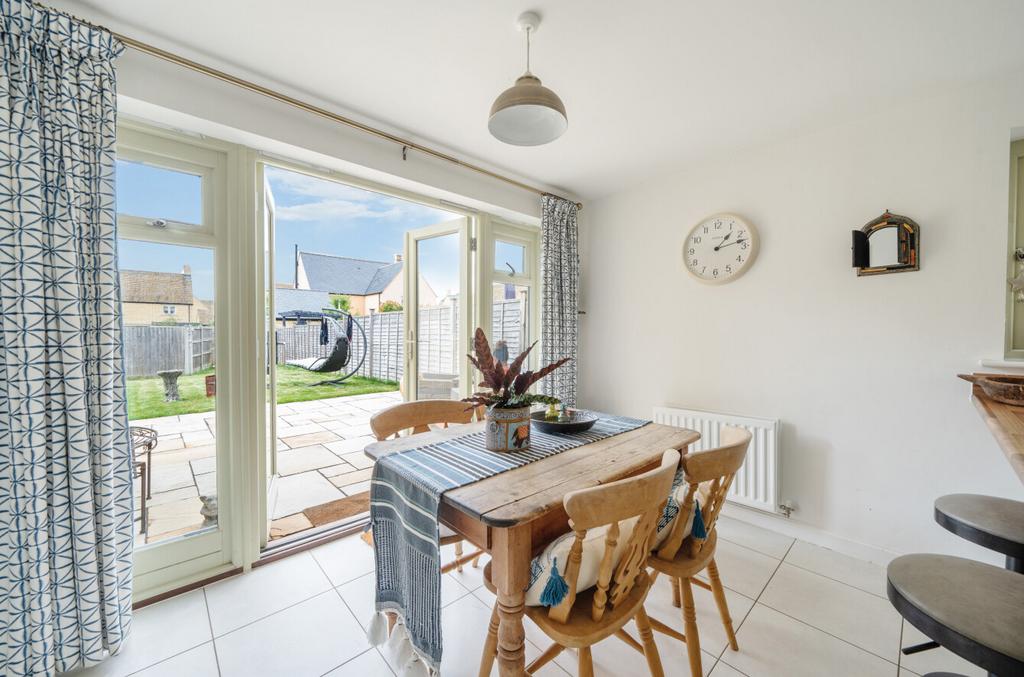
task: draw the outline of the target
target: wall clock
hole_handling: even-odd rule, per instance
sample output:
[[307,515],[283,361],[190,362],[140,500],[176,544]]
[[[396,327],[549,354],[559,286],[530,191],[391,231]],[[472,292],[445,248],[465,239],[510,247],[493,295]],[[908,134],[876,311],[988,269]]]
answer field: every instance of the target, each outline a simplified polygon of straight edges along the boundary
[[753,226],[736,215],[721,213],[706,218],[693,227],[687,236],[683,248],[683,256],[686,269],[699,280],[706,283],[717,284],[732,281],[744,273],[754,261],[759,247],[757,232]]

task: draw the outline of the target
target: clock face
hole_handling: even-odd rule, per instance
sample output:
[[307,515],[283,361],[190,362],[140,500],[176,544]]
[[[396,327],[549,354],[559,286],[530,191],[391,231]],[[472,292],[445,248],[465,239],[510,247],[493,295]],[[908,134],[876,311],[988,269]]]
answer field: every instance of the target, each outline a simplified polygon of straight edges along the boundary
[[701,281],[714,284],[728,282],[740,276],[754,260],[758,249],[758,240],[756,230],[749,224],[738,217],[730,214],[716,214],[698,223],[687,236],[683,248],[683,256],[686,269]]

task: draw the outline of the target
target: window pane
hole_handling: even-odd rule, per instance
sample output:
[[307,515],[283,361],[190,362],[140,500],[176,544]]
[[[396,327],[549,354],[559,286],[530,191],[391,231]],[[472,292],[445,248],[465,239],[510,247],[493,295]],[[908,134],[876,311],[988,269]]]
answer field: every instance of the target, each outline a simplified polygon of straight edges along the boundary
[[116,166],[117,196],[117,209],[119,213],[150,219],[162,219],[192,224],[202,224],[202,180],[200,176],[132,161],[119,159]]
[[495,282],[492,286],[492,326],[491,339],[495,357],[507,363],[530,345],[529,308],[529,286]]
[[495,243],[495,271],[499,271],[511,274],[523,275],[524,271],[525,251],[525,246],[497,240]]
[[459,334],[458,299],[460,262],[458,232],[417,241],[417,258],[419,269],[419,306],[417,310],[417,395],[418,399],[459,399],[459,363],[458,338]]
[[119,243],[119,256],[129,419],[134,432],[144,428],[151,431],[156,445],[150,450],[134,444],[136,495],[135,525],[137,545],[150,544],[217,526],[217,477],[215,435],[216,380],[215,376],[214,279],[214,253],[211,249],[121,239]]

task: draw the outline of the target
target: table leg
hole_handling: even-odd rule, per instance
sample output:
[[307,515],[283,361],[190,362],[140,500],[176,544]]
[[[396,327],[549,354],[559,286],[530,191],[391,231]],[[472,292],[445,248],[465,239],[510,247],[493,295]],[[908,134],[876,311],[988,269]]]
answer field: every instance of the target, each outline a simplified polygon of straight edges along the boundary
[[494,583],[497,590],[497,607],[499,619],[498,642],[498,665],[500,677],[522,677],[525,673],[525,629],[523,623],[525,591],[529,583],[529,568],[531,552],[531,534],[529,525],[493,530],[492,569]]

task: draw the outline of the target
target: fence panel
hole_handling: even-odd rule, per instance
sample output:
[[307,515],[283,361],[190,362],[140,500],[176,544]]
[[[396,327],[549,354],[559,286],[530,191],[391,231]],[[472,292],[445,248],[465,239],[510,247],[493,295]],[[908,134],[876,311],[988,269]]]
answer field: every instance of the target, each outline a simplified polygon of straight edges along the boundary
[[187,375],[210,366],[214,363],[214,343],[215,331],[213,326],[167,325],[128,325],[124,327],[123,336],[126,373],[128,377],[140,377],[155,376],[159,371],[179,369]]
[[[367,340],[366,359],[356,374],[382,380],[400,381],[404,373],[404,317],[401,311],[372,314],[353,318],[364,330]],[[459,319],[457,305],[422,307],[419,312],[418,356],[421,373],[435,375],[458,375],[459,355],[457,336]],[[276,328],[278,364],[292,360],[326,356],[332,348],[337,337],[334,325],[330,325],[328,341],[324,346],[320,342],[320,323],[313,320],[310,324]],[[514,358],[523,348],[520,300],[496,301],[493,306],[492,342],[505,341],[510,356]],[[358,330],[353,333],[353,360],[358,360],[364,349],[362,336]]]

